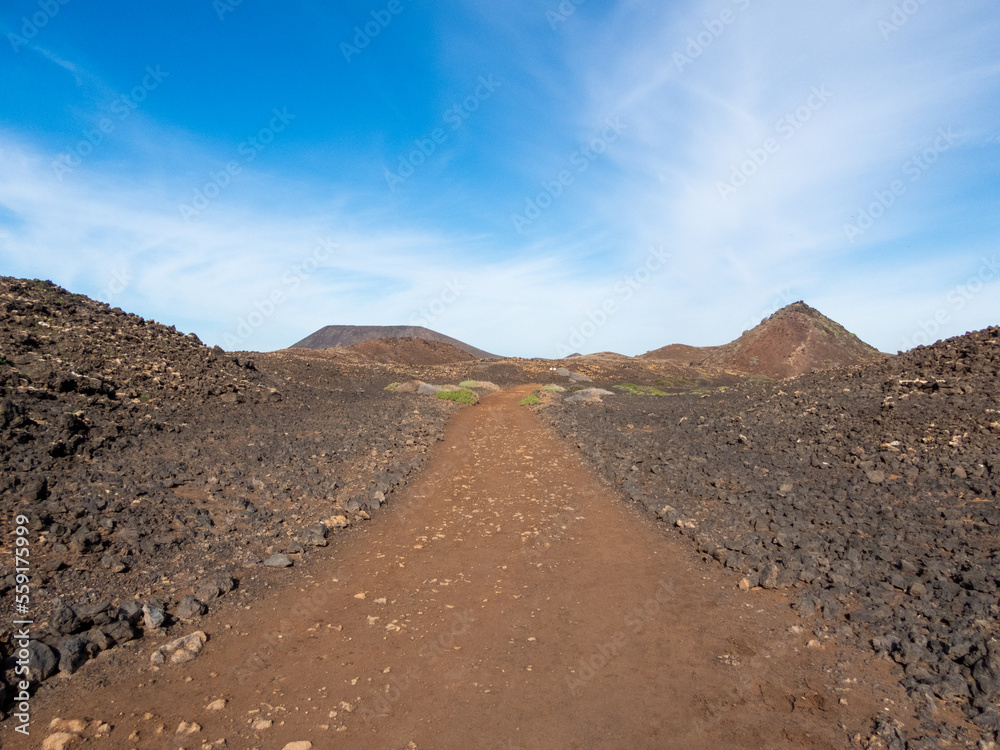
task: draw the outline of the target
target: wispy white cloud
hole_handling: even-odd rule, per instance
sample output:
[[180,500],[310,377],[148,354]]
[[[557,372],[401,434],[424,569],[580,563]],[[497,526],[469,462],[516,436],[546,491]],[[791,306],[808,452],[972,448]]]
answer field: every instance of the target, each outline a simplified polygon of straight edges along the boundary
[[60,57],[51,51],[47,49],[39,47],[32,47],[39,53],[47,59],[73,74],[79,84],[82,84],[82,80],[78,74],[78,69],[77,65]]
[[[703,314],[711,304],[715,321],[736,317],[775,285],[826,299],[850,298],[859,281],[857,255],[876,252],[884,259],[868,269],[878,277],[877,292],[860,300],[852,315],[873,342],[890,349],[920,307],[905,279],[910,275],[931,274],[945,251],[951,264],[974,266],[987,249],[977,242],[927,249],[919,234],[950,218],[928,210],[926,196],[955,189],[956,175],[944,164],[948,157],[961,158],[959,145],[854,245],[844,233],[844,223],[894,179],[910,179],[901,173],[906,160],[932,144],[940,128],[955,127],[958,132],[989,128],[996,116],[984,102],[997,95],[998,78],[983,60],[997,57],[991,38],[999,22],[982,7],[964,8],[929,3],[899,32],[884,40],[877,22],[892,9],[860,2],[831,6],[706,2],[660,8],[654,22],[628,4],[621,11],[640,20],[620,54],[588,55],[581,49],[592,97],[584,119],[614,108],[633,125],[631,137],[608,155],[627,177],[592,198],[612,204],[623,225],[638,229],[639,245],[663,241],[677,250],[676,274],[695,294],[677,293],[677,304],[660,305],[677,313],[688,303]],[[721,198],[720,188],[744,164],[746,184]],[[894,245],[906,241],[923,250],[901,258]],[[722,327],[704,323],[695,327],[724,341]],[[816,89],[830,93],[817,109]],[[732,22],[718,25],[724,8]],[[942,26],[953,32],[945,44]]]
[[[278,291],[286,297],[239,342],[250,348],[281,348],[327,323],[407,324],[429,307],[433,326],[481,346],[510,352],[541,351],[552,337],[546,330],[550,316],[597,291],[599,284],[571,278],[571,264],[557,253],[528,255],[523,261],[496,262],[494,248],[482,239],[442,231],[389,228],[373,214],[369,226],[359,226],[358,217],[308,210],[297,216],[261,213],[220,204],[192,223],[180,219],[171,200],[174,191],[123,182],[116,186],[83,172],[61,185],[50,176],[46,158],[8,140],[0,144],[0,158],[8,167],[0,176],[0,203],[17,219],[0,237],[0,259],[7,274],[48,277],[67,287],[195,332],[208,342],[222,344]],[[459,295],[445,291],[458,286]]]
[[[878,24],[892,13],[891,3],[798,4],[737,0],[658,5],[635,1],[617,3],[609,14],[586,4],[555,31],[545,21],[545,8],[528,2],[465,11],[490,29],[500,23],[521,68],[504,81],[504,107],[526,106],[524,126],[479,142],[479,126],[502,114],[500,95],[462,134],[462,149],[490,152],[509,177],[476,185],[470,211],[494,217],[497,205],[520,207],[525,183],[535,191],[609,115],[620,115],[629,128],[525,235],[458,215],[450,151],[394,200],[345,176],[304,176],[279,159],[255,161],[201,216],[183,222],[176,208],[235,148],[136,113],[106,149],[61,183],[53,178],[51,159],[22,134],[0,134],[0,208],[0,258],[4,273],[48,277],[73,289],[195,332],[208,342],[262,349],[282,348],[327,323],[425,324],[485,349],[511,354],[550,356],[577,335],[580,351],[617,350],[630,355],[675,342],[707,345],[725,342],[780,305],[802,297],[882,349],[894,351],[944,308],[943,336],[997,322],[1000,276],[982,279],[982,290],[961,302],[952,294],[996,257],[997,212],[971,217],[980,204],[996,206],[1000,151],[995,105],[1000,85],[995,41],[1000,22],[984,3],[958,7],[929,2],[887,38]],[[949,126],[960,137],[872,227],[852,242],[843,228],[894,180],[909,179],[905,166]],[[440,49],[441,62],[457,76],[489,68],[489,52],[454,28]],[[85,80],[96,101],[114,92],[72,63],[51,52],[47,59]],[[651,248],[660,248],[670,259],[647,274]],[[744,171],[745,185],[733,186],[733,169]],[[464,29],[469,17],[448,16]],[[315,142],[309,154],[327,153]]]

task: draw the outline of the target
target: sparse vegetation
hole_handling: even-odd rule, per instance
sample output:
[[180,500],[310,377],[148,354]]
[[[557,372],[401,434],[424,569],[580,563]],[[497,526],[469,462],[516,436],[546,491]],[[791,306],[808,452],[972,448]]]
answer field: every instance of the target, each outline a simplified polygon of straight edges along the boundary
[[651,386],[638,385],[631,383],[622,384],[614,386],[615,389],[622,391],[630,395],[647,396],[667,396],[665,392]]
[[[984,710],[979,723],[996,722],[995,703],[976,680],[992,668],[998,586],[996,437],[1000,432],[995,364],[1000,330],[993,329],[852,371],[816,372],[789,383],[696,363],[680,347],[667,352],[673,359],[648,361],[601,354],[581,363],[593,381],[557,380],[550,360],[512,359],[479,364],[427,362],[424,349],[385,363],[359,351],[256,353],[221,354],[171,329],[84,301],[74,312],[58,290],[49,331],[30,282],[0,279],[0,354],[2,445],[8,518],[24,494],[47,530],[35,567],[46,572],[37,615],[88,642],[112,626],[126,638],[169,640],[194,628],[204,589],[215,623],[251,600],[253,585],[216,604],[236,583],[229,571],[254,578],[256,566],[306,561],[331,536],[347,570],[371,572],[375,556],[335,537],[378,513],[419,513],[418,527],[452,537],[482,528],[469,486],[488,487],[498,520],[514,514],[539,536],[526,544],[514,533],[477,536],[499,560],[521,552],[551,555],[551,565],[575,564],[584,573],[603,570],[602,542],[625,563],[649,558],[627,544],[659,543],[641,528],[633,540],[598,516],[569,531],[597,555],[551,543],[584,516],[565,492],[583,476],[579,462],[528,448],[542,421],[551,424],[557,438],[623,494],[664,522],[663,530],[750,589],[782,590],[799,614],[820,617],[837,639],[837,683],[868,665],[852,656],[857,646],[898,660],[903,683],[930,712],[938,690],[949,715]],[[114,677],[120,664],[115,656],[93,665],[81,688],[65,687],[56,675],[46,691],[80,690]],[[729,364],[782,359],[780,348],[744,349]],[[150,611],[177,612],[155,635],[133,622]],[[727,577],[725,592],[708,591],[710,621],[722,598],[744,599]],[[625,603],[649,594],[652,579],[639,571],[635,590],[617,592]],[[484,409],[459,413],[436,399],[469,405],[500,387],[513,390],[483,399]],[[779,667],[772,673],[781,695],[804,683]],[[385,548],[409,549],[414,538],[409,520]],[[793,652],[815,634],[805,631],[778,637]],[[775,633],[748,625],[753,645],[773,643]],[[809,367],[837,364],[829,349],[818,348]],[[73,560],[91,559],[82,588],[77,566],[64,567],[69,550]],[[439,449],[428,454],[451,415],[460,417]],[[456,508],[434,503],[426,487],[450,494]],[[493,582],[486,579],[471,601],[492,600]],[[102,608],[91,603],[132,597],[134,606]],[[620,615],[612,610],[595,630],[618,626]],[[427,580],[430,573],[412,569],[400,582]],[[377,383],[400,377],[383,388],[401,398],[379,398]],[[511,412],[517,392],[532,415]],[[853,722],[869,718],[851,697]],[[716,617],[726,638],[733,633],[731,619]],[[415,477],[420,482],[412,496],[398,494]],[[913,718],[907,705],[884,716]],[[698,578],[698,570],[680,567],[682,579]],[[526,504],[518,480],[539,501]],[[262,560],[273,540],[276,560]],[[127,735],[138,718],[114,730]],[[389,553],[383,572],[399,567]],[[392,600],[391,580],[378,594]],[[403,352],[392,343],[373,352]],[[601,583],[615,585],[615,569]],[[24,330],[38,319],[34,337]]]
[[465,388],[455,391],[443,391],[436,394],[436,398],[451,401],[458,403],[471,405],[478,403],[478,396],[473,392]]

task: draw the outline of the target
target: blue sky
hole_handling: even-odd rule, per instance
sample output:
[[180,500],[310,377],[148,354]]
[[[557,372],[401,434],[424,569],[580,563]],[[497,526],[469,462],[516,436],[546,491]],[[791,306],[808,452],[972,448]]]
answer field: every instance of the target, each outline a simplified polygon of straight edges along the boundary
[[310,2],[12,0],[0,13],[0,274],[44,278],[232,349],[271,350],[289,345],[325,324],[422,324],[496,353],[536,357],[611,350],[633,355],[674,342],[709,345],[727,342],[782,305],[803,299],[887,352],[1000,323],[1000,11],[995,2],[717,0],[713,2],[428,2],[421,0]]

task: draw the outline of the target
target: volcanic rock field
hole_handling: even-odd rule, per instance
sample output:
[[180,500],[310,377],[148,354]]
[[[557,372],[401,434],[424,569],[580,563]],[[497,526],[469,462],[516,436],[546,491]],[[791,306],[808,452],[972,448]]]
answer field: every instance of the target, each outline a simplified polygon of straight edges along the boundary
[[[819,370],[783,380],[702,365],[607,354],[558,360],[480,359],[440,341],[391,340],[326,350],[292,349],[268,354],[223,352],[173,329],[41,282],[6,278],[0,280],[0,511],[7,559],[18,515],[35,541],[29,564],[33,623],[29,679],[37,699],[60,689],[56,675],[71,675],[100,654],[139,639],[157,646],[189,631],[205,614],[250,591],[260,570],[277,567],[296,569],[317,554],[336,554],[336,539],[379,513],[392,513],[394,495],[419,471],[454,411],[468,408],[427,387],[430,396],[393,390],[401,382],[470,388],[479,397],[513,385],[536,384],[536,397],[525,402],[624,499],[637,504],[702,555],[704,565],[730,570],[733,591],[782,590],[819,647],[834,640],[886,658],[917,707],[920,728],[906,737],[890,715],[874,718],[866,748],[996,747],[1000,723],[1000,327],[990,328],[893,356],[868,356],[856,366]],[[11,708],[15,646],[10,628],[0,633],[4,669],[0,692],[5,713]],[[18,580],[8,566],[0,587],[4,613],[13,612]]]
[[816,637],[852,639],[898,663],[901,682],[918,698],[927,727],[941,731],[933,718],[942,703],[959,704],[975,724],[992,732],[1000,731],[1000,658],[998,590],[1000,580],[1000,328],[993,328],[906,353],[886,362],[851,371],[809,375],[776,384],[740,386],[695,398],[609,398],[587,409],[555,404],[542,412],[612,484],[689,539],[701,552],[743,576],[740,586],[795,590],[794,608],[805,615],[820,613]]

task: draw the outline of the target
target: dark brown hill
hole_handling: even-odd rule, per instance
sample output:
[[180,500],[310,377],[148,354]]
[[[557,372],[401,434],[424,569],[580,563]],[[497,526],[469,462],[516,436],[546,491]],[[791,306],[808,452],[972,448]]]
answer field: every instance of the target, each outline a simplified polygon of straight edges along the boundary
[[472,346],[456,339],[421,326],[367,326],[331,325],[321,329],[293,345],[292,348],[324,349],[338,347],[347,347],[367,341],[387,339],[419,339],[444,343],[469,353],[478,359],[494,359],[498,356]]
[[371,340],[352,345],[350,349],[363,355],[375,362],[408,365],[436,365],[475,361],[479,358],[470,353],[450,344],[431,340],[407,338],[392,338]]

